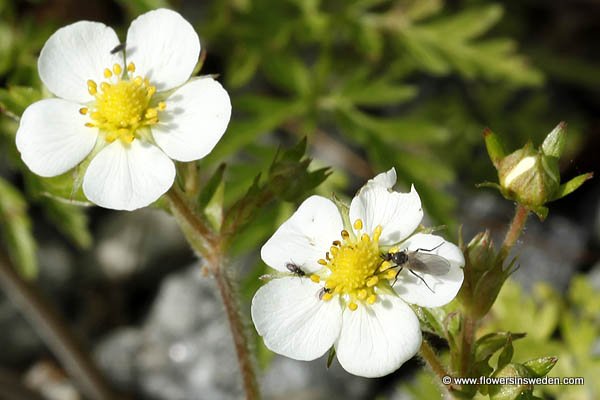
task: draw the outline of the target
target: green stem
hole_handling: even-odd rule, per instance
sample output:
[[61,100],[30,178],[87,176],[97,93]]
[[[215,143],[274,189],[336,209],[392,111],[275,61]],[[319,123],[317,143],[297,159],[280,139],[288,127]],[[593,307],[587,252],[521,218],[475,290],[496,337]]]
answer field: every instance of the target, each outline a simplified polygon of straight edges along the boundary
[[525,226],[526,221],[529,214],[529,210],[521,204],[517,204],[515,214],[507,232],[499,254],[500,257],[504,260],[508,255],[510,251],[520,236]]
[[233,337],[237,356],[241,372],[246,393],[247,400],[258,400],[260,397],[259,389],[254,370],[254,363],[250,352],[244,324],[239,309],[237,298],[235,297],[232,282],[224,268],[215,268],[214,275],[226,311]]
[[[421,345],[420,352],[421,357],[423,358],[431,369],[441,380],[445,377],[449,376],[443,365],[435,353],[435,352],[429,343],[425,340],[423,340]],[[450,385],[444,384],[446,387],[450,387]]]
[[64,320],[49,306],[49,302],[40,295],[38,291],[20,277],[11,266],[8,257],[0,251],[0,286],[9,299],[21,312],[34,328],[37,333],[75,381],[84,394],[91,399],[98,400],[113,400],[118,398],[109,387],[91,359],[89,352],[83,351],[76,339],[68,329]]
[[215,235],[193,209],[185,198],[177,189],[173,188],[167,194],[173,213],[186,236],[189,243],[198,254],[203,257],[215,279],[226,312],[233,338],[247,400],[258,400],[260,395],[253,362],[243,321],[239,311],[239,307],[234,288],[223,261],[224,257],[222,244],[226,241],[223,236]]
[[461,340],[461,347],[459,371],[460,376],[465,377],[470,375],[473,356],[474,345],[476,325],[476,320],[468,315],[464,315],[462,323]]

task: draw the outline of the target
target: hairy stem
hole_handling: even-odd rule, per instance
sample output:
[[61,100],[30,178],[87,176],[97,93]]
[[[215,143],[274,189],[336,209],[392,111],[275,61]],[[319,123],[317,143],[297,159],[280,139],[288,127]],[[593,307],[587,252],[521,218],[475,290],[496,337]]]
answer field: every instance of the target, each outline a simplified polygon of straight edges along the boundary
[[460,350],[461,348],[459,371],[461,377],[469,376],[470,372],[473,355],[476,324],[476,320],[468,315],[464,315],[462,323],[461,338],[461,343]]
[[[423,340],[421,345],[420,352],[421,357],[423,358],[431,369],[441,380],[445,377],[449,375],[442,363],[437,356],[435,352],[429,343],[425,340]],[[445,386],[449,387],[450,386],[444,383]]]
[[224,268],[214,268],[214,276],[225,308],[233,338],[247,399],[250,400],[256,400],[260,398],[259,390],[254,369],[254,364],[250,353],[244,325],[242,318],[239,312],[239,307],[232,284],[227,272]]
[[87,352],[82,350],[77,340],[67,328],[64,320],[49,306],[49,302],[42,297],[35,289],[18,275],[11,266],[8,257],[0,251],[0,286],[11,302],[15,305],[34,328],[37,333],[71,376],[85,395],[91,399],[98,400],[113,400],[118,398],[109,387]]
[[503,260],[507,257],[510,251],[520,236],[525,226],[526,221],[529,214],[529,210],[521,204],[517,204],[515,214],[507,232],[503,243],[500,252],[500,256]]
[[248,341],[232,282],[225,267],[223,260],[225,255],[222,244],[226,241],[224,236],[215,234],[192,208],[188,201],[177,189],[173,188],[167,194],[174,216],[182,229],[189,243],[198,254],[203,257],[216,281],[222,301],[224,305],[232,334],[247,400],[258,400],[260,396],[252,356],[248,346]]

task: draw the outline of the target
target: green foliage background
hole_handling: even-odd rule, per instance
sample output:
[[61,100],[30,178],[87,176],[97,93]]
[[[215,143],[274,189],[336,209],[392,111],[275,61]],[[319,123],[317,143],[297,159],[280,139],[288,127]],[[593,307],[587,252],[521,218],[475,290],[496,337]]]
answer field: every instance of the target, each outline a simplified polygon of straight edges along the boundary
[[[150,9],[170,6],[182,12],[198,31],[207,57],[200,74],[218,74],[232,97],[233,117],[226,135],[209,156],[200,161],[200,204],[208,205],[222,179],[222,202],[232,206],[259,185],[275,193],[282,177],[270,170],[279,147],[289,148],[306,137],[313,170],[333,165],[332,174],[316,191],[327,196],[333,191],[350,196],[363,182],[378,173],[395,166],[402,187],[417,186],[426,211],[435,224],[446,224],[445,236],[456,236],[457,193],[469,192],[475,183],[491,179],[495,174],[484,153],[480,131],[490,125],[514,148],[529,139],[537,142],[561,119],[570,122],[569,160],[576,156],[587,140],[584,134],[594,121],[576,106],[563,99],[557,85],[588,95],[596,95],[599,84],[598,66],[573,51],[567,57],[555,51],[561,42],[560,30],[539,43],[528,39],[528,1],[502,4],[479,0],[452,2],[437,0],[222,0],[199,2],[170,2],[159,0],[97,1],[89,9],[70,1],[71,9],[57,8],[58,1],[0,1],[0,217],[3,242],[25,277],[36,277],[36,242],[28,209],[37,208],[74,245],[84,249],[92,245],[85,200],[80,192],[72,192],[72,180],[80,178],[77,169],[58,178],[44,179],[31,174],[22,163],[13,143],[19,117],[29,103],[49,95],[37,77],[36,58],[46,39],[56,28],[79,19],[100,20],[114,27],[123,38],[130,20]],[[256,206],[247,212],[257,214],[236,236],[233,248],[235,256],[251,253],[256,261],[243,288],[248,297],[254,292],[263,269],[256,250],[318,182],[308,173],[295,189],[271,207]],[[523,38],[523,46],[514,39]]]

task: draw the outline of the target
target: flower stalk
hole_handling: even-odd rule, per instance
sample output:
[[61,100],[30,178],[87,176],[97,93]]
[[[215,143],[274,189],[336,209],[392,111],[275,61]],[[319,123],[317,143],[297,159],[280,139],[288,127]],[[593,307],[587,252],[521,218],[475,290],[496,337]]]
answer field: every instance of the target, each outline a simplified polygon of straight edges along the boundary
[[[420,356],[425,360],[427,364],[440,380],[449,375],[442,363],[435,353],[434,349],[431,346],[426,340],[422,340],[420,351]],[[450,387],[450,385],[446,385],[446,387]]]
[[225,256],[223,244],[226,239],[221,235],[215,234],[204,221],[193,209],[182,192],[174,186],[166,195],[171,209],[189,244],[205,261],[216,282],[225,309],[233,339],[247,400],[255,400],[260,398],[260,394],[251,353],[244,323],[239,312],[239,306],[233,284],[227,270],[224,260]]
[[521,204],[517,204],[515,214],[507,232],[503,243],[500,252],[500,256],[503,260],[507,257],[510,251],[520,236],[524,228],[529,214],[529,210]]

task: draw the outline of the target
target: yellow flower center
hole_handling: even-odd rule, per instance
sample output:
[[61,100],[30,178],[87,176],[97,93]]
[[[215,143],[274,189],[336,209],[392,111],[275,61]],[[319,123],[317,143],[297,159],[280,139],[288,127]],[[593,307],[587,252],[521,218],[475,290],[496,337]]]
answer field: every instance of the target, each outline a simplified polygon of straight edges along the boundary
[[156,87],[151,85],[148,79],[133,75],[136,66],[131,62],[124,72],[120,64],[115,64],[111,70],[107,68],[104,71],[104,76],[107,80],[98,84],[92,80],[87,80],[88,92],[96,98],[92,106],[81,108],[79,113],[90,116],[91,121],[85,124],[89,127],[97,127],[104,133],[106,141],[110,143],[117,139],[121,139],[125,143],[130,143],[134,140],[136,131],[141,127],[153,125],[159,122],[158,113],[166,108],[165,102],[159,102],[152,108],[152,99],[156,91]]
[[342,240],[334,241],[330,251],[326,253],[326,258],[317,261],[331,272],[328,274],[326,269],[322,274],[312,274],[311,279],[316,282],[324,281],[324,289],[321,296],[322,300],[327,301],[338,295],[343,296],[348,302],[348,307],[353,311],[357,309],[359,303],[373,304],[377,299],[375,288],[394,278],[396,274],[395,270],[390,269],[393,265],[388,261],[384,261],[381,256],[381,251],[379,247],[379,239],[383,228],[378,225],[371,235],[362,232],[363,222],[359,219],[353,224],[357,234],[353,237],[344,229],[341,233]]

